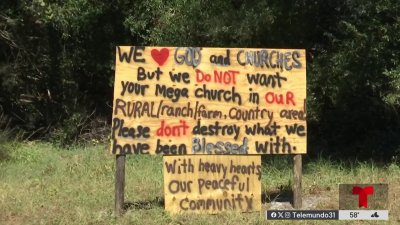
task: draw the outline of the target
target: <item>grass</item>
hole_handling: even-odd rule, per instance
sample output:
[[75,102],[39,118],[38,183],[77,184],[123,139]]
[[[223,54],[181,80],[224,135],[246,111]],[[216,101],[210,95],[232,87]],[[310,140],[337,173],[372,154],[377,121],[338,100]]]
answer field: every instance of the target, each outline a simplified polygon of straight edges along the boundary
[[[217,215],[199,215],[193,214],[171,215],[164,211],[162,203],[163,193],[162,158],[151,156],[127,156],[125,199],[131,206],[122,218],[116,219],[113,214],[114,200],[114,184],[115,164],[114,157],[108,153],[104,145],[74,147],[68,150],[56,148],[52,144],[37,142],[20,143],[8,142],[3,148],[7,155],[6,159],[0,160],[0,224],[146,224],[305,224],[375,224],[375,222],[327,221],[298,221],[276,222],[266,221],[264,217],[264,211],[256,213],[242,213],[228,212]],[[389,183],[389,203],[390,221],[386,224],[400,224],[400,168],[398,164],[390,164],[382,166],[378,166],[373,163],[355,163],[351,164],[335,163],[325,159],[311,160],[304,164],[303,186],[304,204],[306,208],[329,209],[338,209],[338,183]],[[268,209],[271,205],[269,201],[285,198],[291,185],[291,162],[287,156],[269,156],[263,158],[263,169],[262,188],[267,200],[263,205],[263,210]],[[385,224],[385,222],[376,222],[376,224]]]

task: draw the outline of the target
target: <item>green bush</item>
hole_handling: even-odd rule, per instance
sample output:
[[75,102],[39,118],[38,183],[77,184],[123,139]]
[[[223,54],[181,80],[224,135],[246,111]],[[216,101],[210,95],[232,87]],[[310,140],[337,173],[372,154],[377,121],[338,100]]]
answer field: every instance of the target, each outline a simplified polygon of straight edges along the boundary
[[[160,0],[139,1],[127,0],[117,0],[112,3],[90,0],[1,0],[0,6],[0,102],[6,115],[12,118],[12,127],[18,127],[33,134],[31,138],[52,134],[53,138],[64,145],[74,141],[83,135],[81,123],[88,115],[87,111],[96,113],[90,117],[92,122],[99,118],[111,118],[115,46],[124,45],[213,46],[283,48],[305,48],[307,52],[307,72],[308,92],[307,109],[311,153],[323,150],[332,154],[384,158],[389,158],[398,154],[400,127],[399,121],[400,103],[400,49],[400,22],[398,18],[400,2],[395,0],[361,1],[302,1],[298,0],[278,1],[208,0],[204,1]],[[85,131],[91,123],[84,123]]]

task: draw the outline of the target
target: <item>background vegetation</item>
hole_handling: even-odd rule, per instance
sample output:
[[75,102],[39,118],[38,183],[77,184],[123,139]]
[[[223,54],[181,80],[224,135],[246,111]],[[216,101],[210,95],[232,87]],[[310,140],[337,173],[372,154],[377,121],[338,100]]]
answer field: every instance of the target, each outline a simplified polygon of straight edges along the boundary
[[378,160],[399,160],[400,146],[400,2],[396,0],[336,0],[320,1],[286,0],[277,1],[267,0],[201,0],[149,0],[145,1],[123,0],[103,1],[87,0],[1,0],[0,6],[0,111],[11,120],[10,126],[26,132],[25,139],[46,138],[64,146],[81,139],[97,140],[104,136],[105,126],[111,117],[115,45],[217,46],[279,48],[306,48],[307,58],[309,152],[313,154],[324,152],[330,155],[355,156],[362,158],[373,157]]

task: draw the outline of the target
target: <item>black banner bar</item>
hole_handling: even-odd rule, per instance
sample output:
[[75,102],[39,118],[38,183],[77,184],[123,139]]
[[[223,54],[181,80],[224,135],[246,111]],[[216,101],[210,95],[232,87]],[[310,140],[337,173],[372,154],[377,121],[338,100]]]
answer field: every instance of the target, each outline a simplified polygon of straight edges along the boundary
[[266,212],[266,216],[267,220],[338,220],[339,218],[339,211],[337,210],[267,210]]

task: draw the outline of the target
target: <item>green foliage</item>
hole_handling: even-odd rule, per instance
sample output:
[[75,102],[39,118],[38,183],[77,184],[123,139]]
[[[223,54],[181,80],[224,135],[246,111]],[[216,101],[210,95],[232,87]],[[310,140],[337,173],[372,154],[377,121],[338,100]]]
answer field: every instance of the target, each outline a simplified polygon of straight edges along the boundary
[[19,1],[3,0],[0,5],[0,102],[6,114],[13,119],[13,125],[41,136],[55,130],[53,138],[64,144],[75,140],[88,130],[78,126],[88,117],[88,112],[97,112],[90,118],[99,117],[111,118],[114,57],[115,45],[217,46],[240,47],[289,48],[303,48],[307,49],[308,118],[311,153],[323,150],[331,153],[388,158],[399,154],[400,121],[398,116],[400,108],[400,16],[400,4],[397,0],[360,1],[313,1],[287,0],[281,1],[207,0],[203,1],[187,0],[152,0],[146,1],[118,0],[110,2],[87,0],[23,0]]
[[396,12],[399,12],[400,4],[396,1],[352,1],[339,4],[336,9],[339,14],[334,29],[325,31],[325,35],[329,40],[328,45],[324,46],[324,50],[316,58],[312,71],[313,75],[309,83],[310,93],[310,108],[319,123],[319,132],[328,140],[328,144],[335,147],[330,149],[342,148],[339,154],[373,156],[379,158],[394,154],[399,145],[398,136],[400,132],[400,126],[398,114],[399,110],[399,90],[400,81],[398,77],[398,66],[400,62],[400,53],[398,43],[400,43],[400,21]]
[[61,124],[60,130],[57,130],[53,132],[53,136],[54,142],[60,145],[61,146],[66,146],[71,143],[76,143],[79,136],[82,132],[83,129],[86,124],[87,117],[84,117],[84,113],[74,113],[72,116],[64,120],[62,126]]
[[399,66],[389,71],[384,71],[384,75],[388,76],[387,77],[387,80],[389,80],[388,85],[389,86],[387,90],[384,90],[383,96],[383,100],[388,104],[394,107],[399,107],[400,105],[400,68]]
[[96,110],[99,116],[109,115],[109,105],[111,105],[112,91],[113,57],[115,45],[126,40],[128,44],[132,39],[127,33],[122,25],[123,19],[117,9],[107,4],[100,4],[95,1],[81,1],[2,1],[0,8],[5,9],[1,15],[0,22],[2,29],[2,36],[0,44],[1,54],[0,59],[0,84],[3,90],[0,95],[0,100],[7,114],[11,115],[14,119],[15,124],[25,129],[41,134],[49,131],[48,127],[58,127],[64,124],[64,120],[83,112],[82,117],[86,116],[84,112]]

